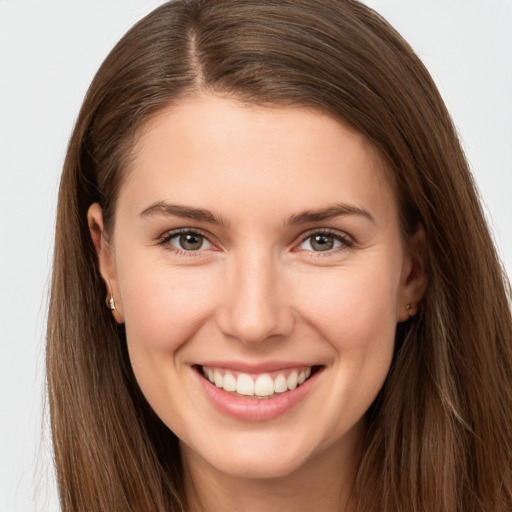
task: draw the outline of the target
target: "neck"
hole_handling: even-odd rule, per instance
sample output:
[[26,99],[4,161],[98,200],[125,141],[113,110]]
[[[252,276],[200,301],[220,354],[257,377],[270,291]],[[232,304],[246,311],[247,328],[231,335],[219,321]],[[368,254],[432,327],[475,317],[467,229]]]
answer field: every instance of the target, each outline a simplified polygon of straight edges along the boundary
[[352,512],[351,493],[361,453],[361,433],[356,431],[351,442],[347,444],[347,439],[341,440],[312,457],[304,464],[287,475],[270,478],[250,478],[227,474],[218,470],[185,445],[181,446],[184,464],[185,489],[189,512],[214,512],[221,510],[228,512],[268,512],[270,503],[273,510],[281,512],[293,512],[305,510],[322,510],[322,512]]

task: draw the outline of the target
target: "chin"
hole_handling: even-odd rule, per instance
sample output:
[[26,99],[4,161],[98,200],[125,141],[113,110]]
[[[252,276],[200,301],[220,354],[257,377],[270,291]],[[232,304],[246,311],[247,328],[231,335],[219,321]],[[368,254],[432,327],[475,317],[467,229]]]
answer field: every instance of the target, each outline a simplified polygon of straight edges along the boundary
[[304,460],[289,460],[279,456],[279,460],[262,460],[262,458],[249,458],[245,456],[243,458],[231,460],[214,461],[214,465],[219,471],[235,478],[256,479],[274,479],[288,476],[298,470],[304,464]]
[[308,461],[314,457],[314,448],[308,445],[307,440],[293,442],[289,439],[283,439],[282,434],[274,439],[270,439],[266,436],[250,436],[237,440],[232,438],[230,443],[220,443],[213,447],[196,447],[196,451],[189,447],[184,448],[188,457],[198,462],[201,460],[215,470],[235,478],[260,479],[270,479],[284,477],[293,473],[308,464]]
[[299,457],[291,458],[285,454],[280,453],[278,457],[274,457],[270,459],[257,458],[241,460],[232,465],[231,470],[232,474],[247,478],[267,479],[284,477],[293,473],[306,464],[306,459]]

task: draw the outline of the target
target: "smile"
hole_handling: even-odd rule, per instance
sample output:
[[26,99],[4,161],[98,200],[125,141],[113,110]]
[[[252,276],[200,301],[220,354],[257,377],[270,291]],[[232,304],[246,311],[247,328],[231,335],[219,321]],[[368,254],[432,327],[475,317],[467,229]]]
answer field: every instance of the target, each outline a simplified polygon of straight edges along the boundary
[[240,372],[228,369],[203,366],[201,369],[204,376],[207,379],[218,388],[222,388],[223,390],[246,398],[251,397],[263,399],[268,398],[273,398],[281,394],[295,389],[306,381],[312,374],[314,370],[312,366],[258,374],[252,374]]
[[237,420],[250,421],[262,421],[269,420],[282,416],[296,407],[311,394],[326,366],[322,365],[307,366],[303,364],[292,364],[280,362],[267,362],[260,365],[250,365],[240,362],[227,362],[214,361],[191,366],[201,389],[208,400],[218,411]]

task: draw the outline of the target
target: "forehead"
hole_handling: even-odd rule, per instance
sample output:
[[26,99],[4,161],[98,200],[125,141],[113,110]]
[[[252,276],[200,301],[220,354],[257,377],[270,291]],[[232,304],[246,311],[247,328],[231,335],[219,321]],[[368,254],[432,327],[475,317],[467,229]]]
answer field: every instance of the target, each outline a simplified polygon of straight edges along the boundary
[[192,199],[203,207],[218,208],[240,203],[245,205],[246,211],[258,209],[264,204],[278,215],[279,210],[312,208],[321,203],[350,202],[362,206],[395,208],[394,194],[382,161],[373,146],[361,135],[327,114],[317,110],[295,107],[259,107],[249,106],[236,100],[204,95],[183,100],[159,112],[142,129],[134,149],[134,157],[128,170],[128,177],[119,195],[136,208],[141,209],[148,201],[164,200],[181,201],[188,205]]

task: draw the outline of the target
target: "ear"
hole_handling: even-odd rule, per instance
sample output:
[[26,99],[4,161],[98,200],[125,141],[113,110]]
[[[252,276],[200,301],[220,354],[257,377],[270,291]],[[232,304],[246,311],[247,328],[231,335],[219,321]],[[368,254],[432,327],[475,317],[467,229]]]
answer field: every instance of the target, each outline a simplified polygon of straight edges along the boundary
[[416,230],[408,239],[406,243],[404,263],[402,273],[401,286],[397,308],[397,321],[402,322],[417,314],[419,307],[427,286],[426,256],[427,250],[426,236],[424,228],[422,224],[418,223]]
[[105,303],[107,308],[109,300],[113,297],[115,304],[115,309],[111,312],[118,323],[124,322],[124,316],[119,288],[115,268],[115,264],[111,248],[105,236],[104,229],[102,210],[98,203],[94,203],[89,207],[87,215],[89,229],[94,246],[97,254],[100,273],[105,283],[106,289],[106,294]]

